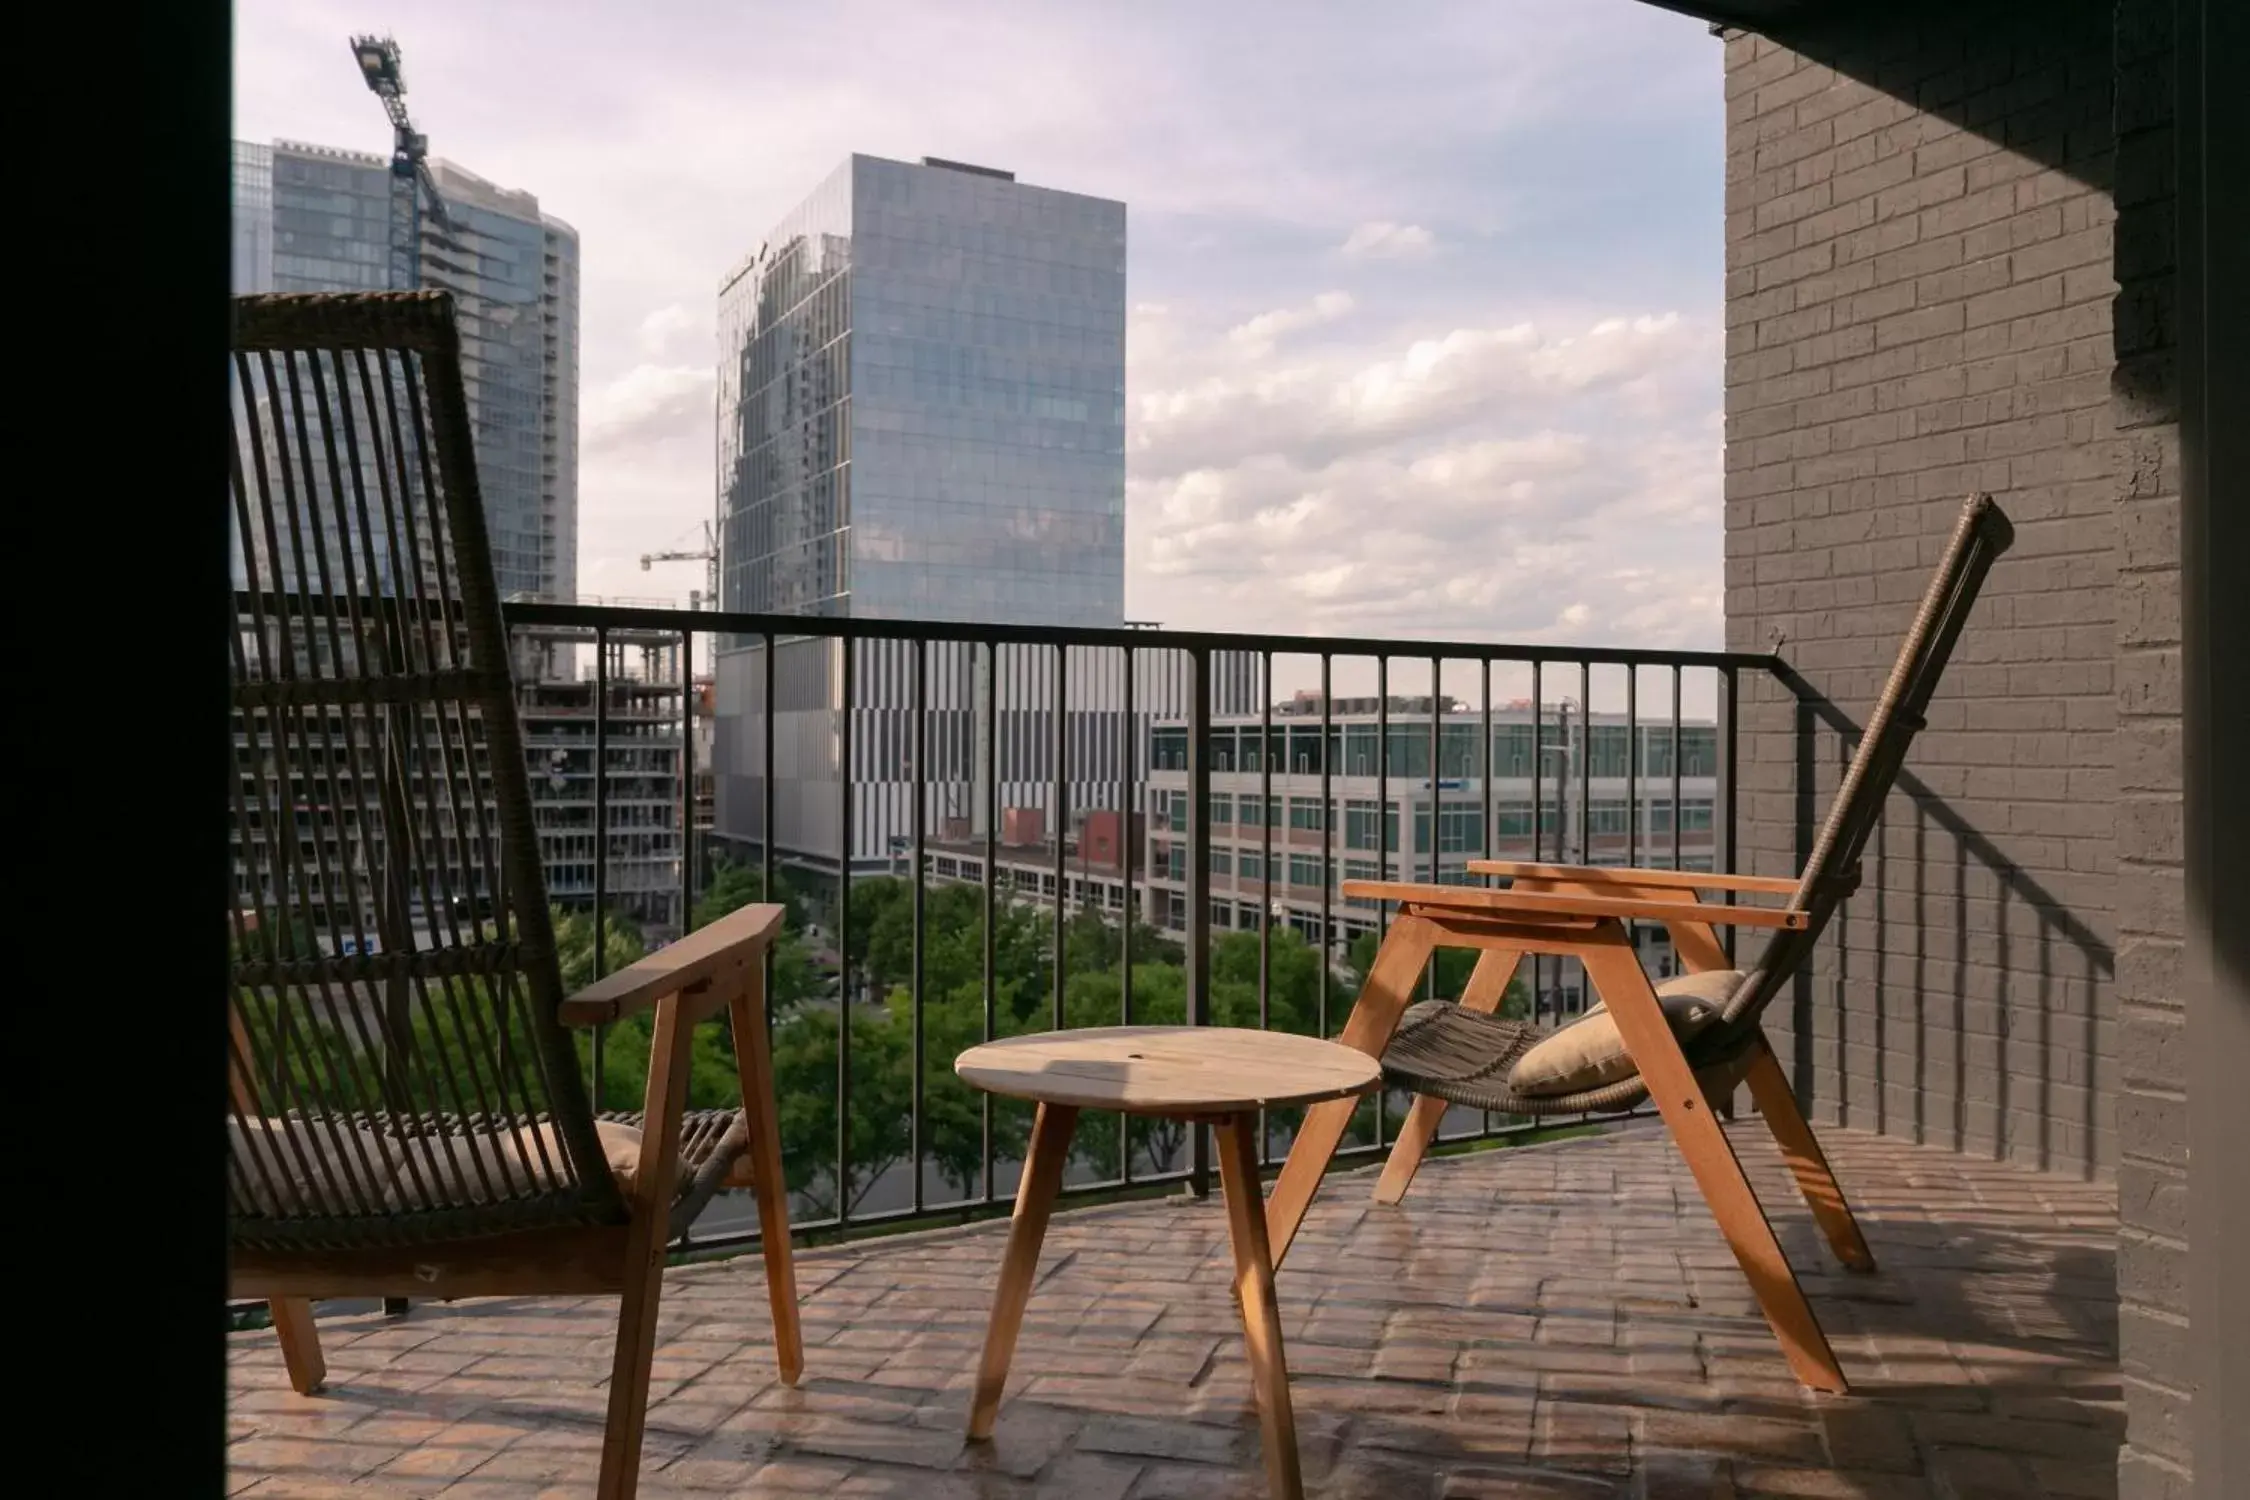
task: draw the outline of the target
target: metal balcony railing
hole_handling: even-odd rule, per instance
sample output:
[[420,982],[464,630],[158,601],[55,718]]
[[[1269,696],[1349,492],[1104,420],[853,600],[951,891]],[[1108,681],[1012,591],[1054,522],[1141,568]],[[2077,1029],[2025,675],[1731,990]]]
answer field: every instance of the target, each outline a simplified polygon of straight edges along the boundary
[[[1775,657],[1735,653],[839,619],[522,601],[505,606],[510,629],[592,647],[592,769],[608,755],[610,641],[665,637],[715,667],[718,766],[698,765],[699,673],[681,671],[674,720],[684,823],[700,776],[717,773],[717,820],[680,863],[679,910],[692,914],[722,856],[802,908],[787,954],[815,983],[776,987],[776,1055],[797,1059],[782,1106],[800,1229],[839,1229],[1005,1205],[1014,1187],[1008,1104],[965,1092],[951,1075],[951,1047],[1015,1030],[1139,1021],[1175,1001],[1184,1023],[1297,1027],[1333,1035],[1352,1002],[1349,936],[1380,929],[1389,913],[1344,902],[1344,786],[1402,809],[1426,797],[1433,835],[1350,856],[1354,875],[1374,861],[1394,879],[1458,879],[1465,856],[1519,856],[1736,868],[1736,717],[1742,676],[1776,673]],[[1204,1192],[1210,1164],[1203,1131],[1152,1141],[1121,1120],[1085,1123],[1067,1192],[1085,1194],[1175,1182]],[[1212,879],[1214,775],[1241,800],[1318,796],[1323,828],[1233,826],[1224,832],[1238,852],[1259,846],[1261,876]],[[1585,771],[1597,736],[1623,723],[1638,775],[1596,763],[1604,798],[1623,792],[1622,832],[1595,830]],[[1099,984],[1073,969],[1073,926],[1119,918]],[[755,1240],[754,1218],[722,1197],[693,1232],[698,1247]],[[1530,968],[1529,1007],[1544,1016],[1585,991],[1548,959]],[[1346,1152],[1386,1151],[1401,1099],[1376,1100]],[[964,994],[934,991],[939,948],[956,969],[961,938],[982,945]],[[1286,738],[1318,724],[1318,746],[1338,746],[1347,720],[1374,757],[1364,766]],[[1682,773],[1682,733],[1706,723],[1716,732],[1716,765]],[[1441,1140],[1501,1135],[1530,1125],[1461,1111]],[[968,932],[938,930],[934,893],[968,884]],[[1274,958],[1285,944],[1317,956],[1308,1005],[1292,984]],[[1697,775],[1712,790],[1709,828],[1681,831],[1678,810]],[[1528,722],[1538,753],[1501,769],[1495,731]],[[1090,890],[1089,879],[1124,886],[1123,909],[1024,892]],[[616,892],[597,861],[589,903],[599,931]],[[608,826],[611,778],[592,778],[593,825]],[[599,1105],[629,1107],[621,1088],[604,1097],[602,1039],[591,1062]],[[1411,777],[1393,767],[1393,748],[1427,734]],[[1267,1162],[1285,1155],[1291,1120],[1269,1121]],[[1150,866],[1152,849],[1185,846],[1178,875]],[[1089,1017],[1085,994],[1109,995],[1113,976],[1116,1014]],[[1012,942],[1037,929],[1030,959],[998,938],[1004,922]],[[1343,670],[1361,680],[1355,701],[1337,701]],[[889,955],[903,920],[906,960],[891,973]],[[1185,786],[1184,829],[1169,794]]]

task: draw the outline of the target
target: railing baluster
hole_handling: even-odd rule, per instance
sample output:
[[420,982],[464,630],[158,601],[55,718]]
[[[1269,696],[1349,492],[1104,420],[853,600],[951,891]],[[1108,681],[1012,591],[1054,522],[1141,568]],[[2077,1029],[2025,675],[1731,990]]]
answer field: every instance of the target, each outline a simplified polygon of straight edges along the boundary
[[835,1152],[836,1224],[843,1228],[850,1223],[850,1163],[851,1037],[853,971],[850,952],[850,905],[853,864],[855,744],[853,712],[857,640],[839,641],[840,669],[838,761],[839,775],[839,850],[835,933],[839,978]]
[[[1392,827],[1407,820],[1393,817],[1389,768],[1389,654],[1379,653],[1376,659],[1377,696],[1376,815],[1375,837],[1380,877],[1387,881],[1393,877]],[[1379,1087],[1375,1090],[1374,1145],[1380,1149],[1386,1142],[1387,1089]],[[1390,924],[1390,903],[1377,903],[1376,950]],[[1406,868],[1403,857],[1411,832],[1402,828],[1398,841],[1400,858],[1398,873],[1403,875]]]
[[694,750],[695,694],[692,666],[693,636],[691,629],[683,628],[680,634],[680,651],[682,734],[679,784],[681,815],[681,901],[678,930],[682,936],[689,930],[691,913],[695,897],[696,859],[694,820],[695,804],[694,781],[696,770]]
[[[1259,741],[1259,807],[1264,850],[1261,861],[1262,880],[1258,922],[1260,938],[1258,1006],[1260,1031],[1271,1030],[1270,1004],[1273,904],[1271,897],[1272,746],[1273,656],[1262,652],[1257,680],[1260,688]],[[1259,1111],[1259,1151],[1261,1166],[1270,1161],[1269,1119],[1266,1110]],[[1232,826],[1239,847],[1242,810],[1238,797]],[[1239,864],[1237,860],[1236,883],[1240,888]]]
[[[1544,859],[1545,834],[1544,779],[1545,750],[1543,720],[1543,662],[1535,656],[1531,662],[1531,716],[1529,745],[1531,862],[1538,863]],[[1531,980],[1531,1018],[1536,1024],[1541,1018],[1545,994],[1545,955],[1535,953],[1530,956]]]
[[[1478,772],[1483,808],[1481,843],[1482,856],[1488,860],[1494,858],[1497,842],[1494,760],[1494,731],[1492,658],[1488,655],[1481,660],[1482,688]],[[1493,1129],[1492,1111],[1482,1110],[1479,1136],[1491,1136]],[[1480,882],[1489,885],[1490,876]]]
[[1052,765],[1050,805],[1053,825],[1050,831],[1054,884],[1052,986],[1052,1021],[1054,1030],[1066,1029],[1065,997],[1069,892],[1065,844],[1069,813],[1067,778],[1068,738],[1067,727],[1068,647],[1059,643],[1054,649],[1050,730]]
[[[608,787],[606,729],[609,690],[607,629],[597,624],[594,636],[596,649],[592,757],[593,801],[593,939],[592,976],[598,981],[606,972],[606,941],[607,791]],[[595,1026],[591,1042],[591,1103],[596,1112],[603,1108],[603,1074],[606,1025]]]
[[[1721,734],[1723,741],[1723,798],[1714,800],[1723,803],[1723,848],[1719,868],[1730,875],[1737,872],[1737,821],[1736,817],[1737,769],[1737,681],[1734,668],[1730,665],[1721,670],[1719,685],[1723,702]],[[1735,962],[1736,933],[1733,925],[1722,928],[1724,946],[1731,966]]]
[[1639,789],[1642,772],[1641,744],[1638,729],[1637,667],[1627,667],[1626,754],[1627,850],[1626,866],[1635,868],[1639,867]]
[[913,642],[912,735],[913,783],[911,788],[913,885],[912,891],[911,1018],[911,1116],[912,1203],[917,1214],[924,1210],[925,1110],[925,892],[926,888],[927,684],[928,641]]
[[1670,767],[1672,867],[1676,870],[1684,869],[1682,842],[1683,815],[1682,806],[1682,749],[1683,683],[1682,670],[1676,663],[1672,668],[1671,763]]
[[[1321,908],[1319,932],[1320,954],[1318,1002],[1318,1032],[1324,1038],[1330,1037],[1329,1000],[1334,942],[1333,897],[1335,889],[1335,842],[1338,822],[1333,795],[1334,730],[1332,707],[1332,656],[1325,650],[1320,655],[1321,728],[1318,752],[1322,830],[1321,845]],[[1271,841],[1269,836],[1267,847],[1270,862]],[[1272,810],[1270,806],[1265,811],[1270,820]]]
[[[984,655],[985,675],[982,708],[984,846],[983,850],[982,973],[982,1041],[993,1041],[996,1030],[996,870],[998,846],[998,698],[1000,687],[1000,642],[988,642]],[[982,1201],[988,1206],[995,1201],[994,1101],[991,1093],[980,1091]]]
[[[1188,1023],[1193,1026],[1209,1026],[1210,896],[1210,745],[1211,720],[1209,654],[1206,648],[1195,648],[1188,655],[1188,703],[1190,718],[1188,741],[1188,794],[1189,841],[1186,875],[1189,895],[1186,991]],[[1209,1145],[1207,1126],[1191,1125],[1191,1189],[1198,1199],[1208,1195]]]
[[[1139,908],[1135,882],[1135,854],[1146,818],[1139,814],[1138,734],[1135,719],[1135,654],[1128,645],[1122,651],[1122,709],[1117,803],[1121,825],[1119,838],[1122,896],[1121,926],[1120,1025],[1131,1025],[1133,945]],[[1117,1123],[1121,1181],[1128,1186],[1133,1182],[1129,1116],[1120,1112]]]

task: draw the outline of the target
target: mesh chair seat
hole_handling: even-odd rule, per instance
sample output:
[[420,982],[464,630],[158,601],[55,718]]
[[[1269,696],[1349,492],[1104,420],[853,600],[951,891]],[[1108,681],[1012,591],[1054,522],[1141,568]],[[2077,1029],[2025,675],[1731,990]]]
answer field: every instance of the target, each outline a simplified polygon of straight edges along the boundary
[[[1522,1095],[1509,1088],[1509,1073],[1527,1052],[1563,1028],[1475,1011],[1449,1000],[1420,1002],[1408,1008],[1381,1060],[1386,1087],[1437,1097],[1452,1103],[1522,1117],[1623,1113],[1648,1099],[1648,1087],[1638,1074],[1600,1087],[1553,1095]],[[1688,1060],[1707,1090],[1725,1093],[1739,1083],[1756,1046],[1757,1028],[1719,1027],[1699,1036],[1687,1048]]]

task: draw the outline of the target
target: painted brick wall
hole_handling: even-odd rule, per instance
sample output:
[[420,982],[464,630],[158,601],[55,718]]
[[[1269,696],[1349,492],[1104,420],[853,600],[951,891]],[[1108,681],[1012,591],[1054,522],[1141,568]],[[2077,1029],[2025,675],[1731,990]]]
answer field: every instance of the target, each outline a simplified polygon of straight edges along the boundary
[[2119,1065],[2118,1134],[2120,1344],[2128,1429],[2120,1466],[2121,1500],[2184,1500],[2190,1492],[2187,1246],[2187,1056],[2180,980],[2183,930],[2179,492],[2175,364],[2175,242],[2172,7],[2168,0],[2119,0],[2115,70],[2115,353],[2113,419],[2122,440],[2125,480],[2118,505],[2116,907]]
[[[2117,863],[2121,501],[2133,479],[2113,400],[2112,14],[2109,4],[2064,0],[1995,18],[1952,7],[1909,21],[1894,7],[1780,42],[1739,34],[1726,42],[1727,158],[1726,584],[1730,647],[1779,650],[1849,724],[1863,724],[1964,495],[1990,490],[2017,524],[2018,543],[1992,575],[1868,858],[1867,880],[1825,942],[1814,974],[1771,1026],[1815,1117],[2064,1171],[2107,1175],[2118,1161]],[[1849,747],[1830,723],[1804,724],[1788,696],[1761,684],[1746,692],[1740,753],[1748,868],[1793,874]],[[1793,796],[1805,758],[1819,794],[1809,807]]]
[[[2168,0],[2075,1],[2043,7],[1957,6],[1903,21],[1900,9],[1774,40],[1737,34],[1728,41],[1728,611],[1731,646],[1779,648],[1849,722],[1863,722],[1912,601],[1962,494],[1990,489],[2019,524],[2019,545],[1996,573],[1892,808],[1865,888],[1775,1034],[1817,1116],[2069,1171],[2116,1175],[2121,1223],[2117,1266],[2127,1435],[2119,1470],[2123,1500],[2182,1500],[2189,1495],[2185,1034],[2179,982],[2182,938],[2178,467],[2174,340],[2173,53]],[[1835,729],[1770,689],[1749,694],[1740,752],[1752,868],[1791,870],[1846,749]]]

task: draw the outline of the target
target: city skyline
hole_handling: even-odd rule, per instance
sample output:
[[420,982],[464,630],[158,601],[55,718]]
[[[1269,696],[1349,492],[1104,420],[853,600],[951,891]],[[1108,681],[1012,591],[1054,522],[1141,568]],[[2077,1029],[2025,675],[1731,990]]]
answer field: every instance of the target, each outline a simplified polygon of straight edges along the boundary
[[[1717,47],[1697,24],[1620,1],[1610,6],[1522,5],[1501,25],[1475,6],[1436,7],[1395,37],[1342,10],[1291,12],[1287,47],[1244,50],[1240,33],[1271,25],[1257,14],[1060,17],[985,6],[936,16],[855,6],[734,47],[744,20],[692,5],[625,26],[586,16],[530,28],[508,7],[474,15],[409,4],[390,20],[412,60],[417,118],[438,153],[539,188],[588,238],[581,591],[684,600],[703,580],[689,565],[642,572],[639,555],[689,540],[712,515],[712,279],[846,152],[986,161],[1135,205],[1130,294],[1126,615],[1177,627],[1469,637],[1711,647],[1719,638],[1719,183],[1687,169],[1718,142]],[[349,66],[344,37],[361,18],[334,11],[248,4],[239,22],[237,131],[380,147],[386,126]],[[661,70],[666,89],[611,88],[583,64],[593,54],[622,77]]]

